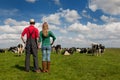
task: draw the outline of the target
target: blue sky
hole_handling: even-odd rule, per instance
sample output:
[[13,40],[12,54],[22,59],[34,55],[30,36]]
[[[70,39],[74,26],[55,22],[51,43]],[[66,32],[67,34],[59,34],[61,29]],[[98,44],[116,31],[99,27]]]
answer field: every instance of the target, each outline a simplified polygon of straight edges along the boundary
[[64,47],[90,47],[91,43],[101,43],[107,47],[120,47],[120,25],[120,1],[118,0],[109,0],[109,2],[108,2],[104,0],[72,0],[10,0],[0,0],[0,31],[1,29],[0,36],[0,46],[1,48],[13,46],[19,44],[17,43],[22,43],[22,42],[20,38],[20,34],[24,28],[28,26],[29,19],[34,18],[36,22],[36,26],[40,31],[41,29],[41,25],[45,20],[49,23],[50,30],[52,30],[56,36],[57,38],[55,45],[60,44]]

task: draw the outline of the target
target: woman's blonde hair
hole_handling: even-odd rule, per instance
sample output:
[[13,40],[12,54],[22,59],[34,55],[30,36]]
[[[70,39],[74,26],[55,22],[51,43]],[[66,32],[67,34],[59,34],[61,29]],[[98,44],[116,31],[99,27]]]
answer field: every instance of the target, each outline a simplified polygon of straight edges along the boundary
[[45,37],[49,36],[48,35],[48,23],[46,22],[44,22],[42,26],[42,32]]

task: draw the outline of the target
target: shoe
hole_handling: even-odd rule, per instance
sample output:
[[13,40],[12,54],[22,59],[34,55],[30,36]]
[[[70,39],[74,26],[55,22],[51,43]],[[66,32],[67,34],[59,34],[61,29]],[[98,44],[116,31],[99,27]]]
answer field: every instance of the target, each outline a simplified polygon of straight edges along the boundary
[[29,70],[25,70],[25,72],[29,72]]
[[33,72],[39,73],[40,73],[40,72],[39,68],[38,70],[36,70]]
[[42,70],[43,73],[47,72],[45,71],[47,70]]

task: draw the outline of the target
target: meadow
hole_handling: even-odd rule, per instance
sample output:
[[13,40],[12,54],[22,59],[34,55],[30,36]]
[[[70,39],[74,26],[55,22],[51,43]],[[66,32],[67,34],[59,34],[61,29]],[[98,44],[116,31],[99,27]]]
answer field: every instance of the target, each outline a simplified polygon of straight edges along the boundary
[[[36,73],[32,71],[33,67],[33,60],[31,55],[31,71],[29,72],[25,72],[24,69],[24,61],[25,55],[23,54],[22,56],[18,57],[17,54],[11,53],[13,52],[0,53],[0,80],[120,80],[120,48],[109,48],[108,50],[107,48],[102,56],[91,56],[90,54],[86,54],[74,53],[73,55],[67,56],[66,56],[59,54],[52,53],[51,56],[51,68],[50,73]],[[39,58],[39,65],[41,68],[41,54],[40,50],[38,54]]]

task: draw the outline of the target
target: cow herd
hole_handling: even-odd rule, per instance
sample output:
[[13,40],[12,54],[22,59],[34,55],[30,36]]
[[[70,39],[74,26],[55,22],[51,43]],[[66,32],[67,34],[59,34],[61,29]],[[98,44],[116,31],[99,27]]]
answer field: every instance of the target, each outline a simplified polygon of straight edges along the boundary
[[[89,54],[97,56],[101,56],[104,52],[105,50],[105,46],[104,46],[101,44],[92,44],[90,48],[78,48],[74,47],[68,48],[62,48],[61,45],[52,46],[52,53],[60,54],[65,55],[71,55],[75,53],[80,53],[84,54],[82,53]],[[17,53],[19,57],[20,56],[21,56],[24,51],[24,48],[22,44],[17,44],[19,45],[11,47],[8,49],[7,50],[13,53]],[[4,49],[0,49],[0,53],[4,53],[7,51]]]
[[101,44],[92,44],[90,48],[77,48],[73,47],[71,48],[61,48],[61,45],[57,45],[52,47],[52,51],[58,54],[67,55],[71,55],[75,53],[82,53],[89,54],[97,56],[102,56],[100,55],[104,54],[105,48],[106,47]]

